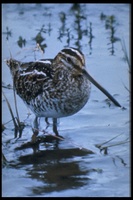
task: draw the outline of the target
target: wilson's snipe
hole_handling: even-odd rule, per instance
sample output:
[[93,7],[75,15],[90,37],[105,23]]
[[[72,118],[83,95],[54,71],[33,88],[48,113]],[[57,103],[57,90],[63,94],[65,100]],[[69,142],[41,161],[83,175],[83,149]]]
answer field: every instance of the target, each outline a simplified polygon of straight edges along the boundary
[[115,105],[121,106],[110,94],[91,77],[88,73],[85,68],[85,61],[83,53],[77,49],[73,48],[67,48],[60,51],[54,59],[50,59],[37,61],[33,62],[23,63],[13,59],[10,59],[6,61],[7,64],[10,68],[16,92],[22,98],[24,102],[33,112],[37,117],[53,118],[53,130],[57,136],[58,135],[57,126],[57,118],[65,117],[72,115],[76,113],[84,107],[87,102],[89,98],[91,87],[90,81],[104,93],[108,98],[112,100]]

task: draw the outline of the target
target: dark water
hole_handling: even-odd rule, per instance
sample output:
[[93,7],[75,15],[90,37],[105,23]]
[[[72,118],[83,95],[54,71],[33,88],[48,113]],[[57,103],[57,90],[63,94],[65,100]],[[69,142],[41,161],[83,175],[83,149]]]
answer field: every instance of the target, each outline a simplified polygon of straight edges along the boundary
[[[29,112],[20,98],[17,96],[17,104],[20,121],[24,122],[25,126],[21,134],[14,130],[14,125],[6,102],[4,96],[2,96],[2,122],[5,128],[2,134],[2,152],[7,160],[4,164],[2,171],[2,196],[5,197],[130,197],[130,81],[129,65],[127,57],[125,60],[125,50],[130,61],[130,5],[126,4],[39,4],[2,4],[2,78],[3,90],[10,104],[14,114],[16,116],[14,103],[13,90],[7,88],[12,85],[12,79],[9,70],[3,60],[12,57],[21,61],[33,61],[42,58],[53,58],[62,48],[70,46],[78,48],[84,53],[86,60],[86,66],[91,75],[113,95],[125,109],[119,108],[108,101],[105,95],[92,85],[91,97],[85,107],[78,113],[70,117],[59,119],[59,133],[66,139],[58,141],[50,135],[45,138],[43,131],[47,127],[43,118],[39,122],[40,130],[39,136],[41,140],[38,144],[34,145],[30,143],[32,134],[32,130],[34,115]],[[42,49],[37,51],[36,44],[37,42]],[[50,125],[47,130],[52,135],[52,129]]]

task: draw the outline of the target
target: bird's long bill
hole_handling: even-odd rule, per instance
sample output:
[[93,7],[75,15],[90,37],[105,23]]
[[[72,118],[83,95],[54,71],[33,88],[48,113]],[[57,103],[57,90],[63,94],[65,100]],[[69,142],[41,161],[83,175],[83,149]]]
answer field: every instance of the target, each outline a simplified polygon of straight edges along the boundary
[[89,74],[84,68],[82,72],[85,76],[86,76],[89,81],[93,83],[96,87],[104,93],[116,106],[121,107],[121,105],[116,101],[118,100],[114,99],[114,97],[105,89],[93,78],[92,78],[90,74],[89,76]]

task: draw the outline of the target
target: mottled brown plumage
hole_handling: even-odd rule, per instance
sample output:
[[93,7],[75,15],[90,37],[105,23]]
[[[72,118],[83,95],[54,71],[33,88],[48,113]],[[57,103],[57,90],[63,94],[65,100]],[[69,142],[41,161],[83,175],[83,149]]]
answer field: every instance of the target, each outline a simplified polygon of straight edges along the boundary
[[[33,62],[26,63],[22,63],[13,59],[7,60],[7,65],[10,67],[16,92],[23,100],[26,105],[30,108],[37,117],[53,118],[54,126],[56,128],[57,118],[65,117],[72,115],[76,113],[84,107],[87,102],[89,98],[91,85],[89,80],[91,76],[87,72],[85,68],[85,62],[84,55],[78,50],[74,48],[66,48],[59,52],[55,58],[53,59],[42,60]],[[110,94],[104,89],[91,77],[91,81],[109,97],[116,102]],[[58,134],[57,128],[53,129],[57,136]]]

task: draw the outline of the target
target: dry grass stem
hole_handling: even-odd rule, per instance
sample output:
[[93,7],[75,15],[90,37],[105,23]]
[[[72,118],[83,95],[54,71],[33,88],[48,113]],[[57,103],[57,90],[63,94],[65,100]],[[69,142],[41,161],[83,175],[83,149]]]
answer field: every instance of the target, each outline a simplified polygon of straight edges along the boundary
[[8,107],[13,121],[15,128],[19,127],[18,126],[15,120],[15,118],[11,107],[10,104],[3,91],[2,92],[4,97],[6,101]]

